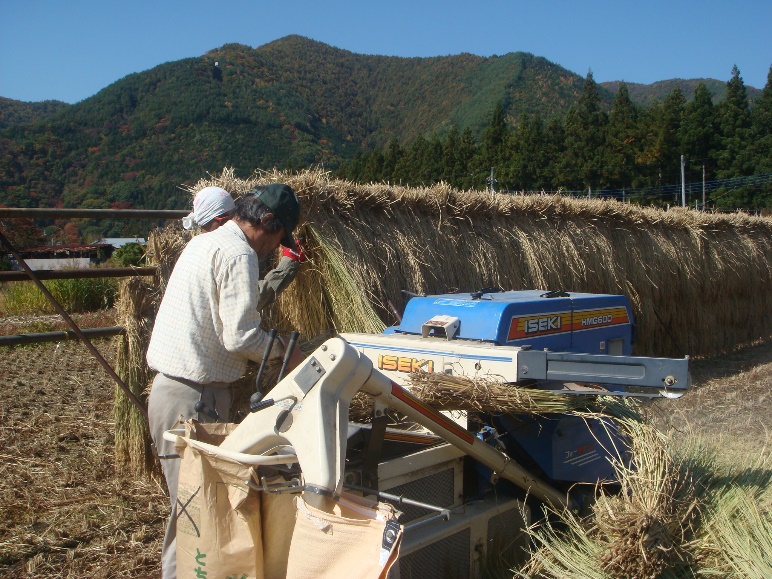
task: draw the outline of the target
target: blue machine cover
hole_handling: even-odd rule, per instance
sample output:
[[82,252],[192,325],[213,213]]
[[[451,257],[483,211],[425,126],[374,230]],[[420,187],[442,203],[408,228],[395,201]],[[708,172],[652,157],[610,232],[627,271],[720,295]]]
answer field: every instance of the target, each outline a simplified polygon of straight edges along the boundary
[[386,331],[421,335],[423,323],[438,315],[453,316],[461,321],[455,338],[492,342],[499,345],[518,346],[529,346],[534,349],[595,354],[630,355],[632,351],[632,334],[633,318],[629,300],[623,295],[614,295],[559,292],[558,297],[544,297],[555,294],[540,290],[528,290],[481,294],[451,294],[414,297],[408,302],[400,325]]

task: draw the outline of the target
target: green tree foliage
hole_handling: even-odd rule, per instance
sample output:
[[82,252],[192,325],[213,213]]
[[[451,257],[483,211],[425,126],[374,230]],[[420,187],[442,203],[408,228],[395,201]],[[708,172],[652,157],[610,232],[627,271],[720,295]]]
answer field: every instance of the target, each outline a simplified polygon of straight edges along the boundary
[[772,66],[770,66],[766,84],[761,94],[755,101],[751,110],[750,148],[753,158],[756,172],[772,172]]
[[138,243],[128,243],[117,249],[113,252],[112,259],[121,267],[138,267],[144,264],[145,253],[143,247]]
[[750,174],[750,165],[747,153],[749,132],[751,125],[751,115],[745,87],[739,69],[735,66],[732,70],[732,77],[727,84],[727,97],[719,106],[718,117],[718,123],[720,131],[721,146],[718,156],[718,177],[727,177]]
[[700,83],[695,90],[694,99],[686,105],[684,119],[681,129],[681,140],[683,153],[694,163],[700,164],[706,167],[706,178],[713,179],[715,171],[715,164],[710,160],[717,143],[716,138],[717,126],[714,108],[710,93],[705,84]]
[[478,152],[478,164],[485,167],[507,167],[508,153],[510,142],[510,131],[505,119],[505,115],[502,103],[498,102],[494,108],[492,118],[489,124],[482,133],[480,145]]
[[642,142],[638,108],[630,98],[626,83],[622,82],[619,86],[609,117],[609,124],[606,136],[608,175],[608,180],[610,187],[620,189],[626,187],[634,187],[638,186],[636,179],[637,170],[636,165],[640,154]]
[[[522,114],[512,125],[508,122],[502,103],[495,105],[489,118],[489,124],[477,139],[467,126],[461,134],[453,124],[442,137],[419,137],[404,146],[393,139],[385,156],[377,149],[357,153],[352,161],[343,164],[338,174],[354,180],[376,176],[373,172],[364,173],[367,166],[379,166],[384,158],[380,179],[415,185],[445,181],[458,188],[484,188],[493,163],[497,190],[555,191],[560,190],[586,195],[586,181],[571,178],[575,173],[586,178],[595,172],[597,183],[606,183],[617,198],[661,205],[680,204],[680,155],[684,155],[687,166],[687,182],[701,180],[704,163],[708,182],[715,178],[716,159],[723,143],[718,118],[718,111],[706,86],[697,85],[692,102],[687,102],[677,84],[663,100],[644,110],[633,102],[624,83],[620,84],[608,115],[602,109],[602,101],[593,94],[593,82],[590,74],[587,89],[564,122],[555,116],[545,125],[540,116]],[[751,110],[751,123],[745,142],[755,173],[771,173],[772,82],[768,82]],[[712,201],[721,208],[743,207],[756,210],[772,206],[771,186],[754,186],[752,197],[743,197],[743,190],[717,191]],[[577,137],[585,130],[590,142],[599,135],[606,135],[593,156],[587,153],[584,139]],[[669,193],[649,196],[640,189],[669,185]],[[603,195],[609,193],[594,186],[593,191]],[[636,190],[632,197],[623,192]],[[438,154],[443,159],[438,167]]]
[[522,115],[512,137],[511,156],[511,186],[518,190],[538,190],[549,187],[549,178],[546,170],[549,164],[545,133],[541,117],[537,115],[532,116]]
[[[766,84],[761,94],[755,101],[751,110],[751,127],[749,141],[749,153],[752,160],[754,173],[772,173],[772,66],[770,66]],[[759,209],[772,207],[772,184],[767,183],[755,190],[752,199],[753,207]]]
[[[694,128],[706,126],[709,99],[698,86],[679,81],[680,100],[669,83],[666,98],[644,108],[635,108],[634,84],[626,97],[597,85],[589,73],[585,79],[539,57],[520,52],[486,58],[467,54],[429,58],[405,58],[359,55],[294,35],[257,48],[231,43],[199,57],[172,62],[124,78],[74,106],[57,103],[21,103],[0,99],[0,202],[13,207],[92,207],[182,209],[190,202],[178,187],[231,166],[239,176],[250,176],[255,169],[298,168],[321,164],[347,178],[419,185],[443,180],[462,188],[483,188],[493,166],[500,189],[576,190],[664,185],[678,181],[678,158],[684,153],[693,167],[704,159],[716,178],[760,173],[770,157],[764,153],[763,122],[748,106],[748,94],[763,106],[764,96],[744,87],[737,71],[721,96],[707,83],[713,102],[713,141],[707,144]],[[91,242],[96,236],[136,236],[136,221],[89,221],[75,222],[65,234]],[[758,207],[754,189],[743,196],[724,195],[721,207]],[[684,103],[694,90],[693,103]]]
[[606,161],[604,157],[606,136],[608,125],[608,115],[602,108],[597,84],[594,80],[592,73],[588,72],[578,102],[569,109],[565,122],[564,152],[560,167],[561,175],[565,183],[574,189],[602,188],[607,184],[604,172]]
[[[726,98],[718,105],[718,121],[720,145],[717,151],[717,169],[716,173],[719,179],[752,174],[753,170],[749,140],[751,128],[751,114],[745,86],[738,69],[735,65],[732,70],[732,78],[728,81]],[[743,188],[726,191],[720,189],[711,195],[717,206],[723,209],[729,209],[736,206],[751,207],[753,203],[751,190]]]

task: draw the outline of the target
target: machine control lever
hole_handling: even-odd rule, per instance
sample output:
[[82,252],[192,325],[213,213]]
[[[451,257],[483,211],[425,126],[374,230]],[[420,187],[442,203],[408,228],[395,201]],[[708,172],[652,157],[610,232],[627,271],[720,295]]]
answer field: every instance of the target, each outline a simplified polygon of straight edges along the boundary
[[283,379],[290,357],[296,345],[299,336],[299,332],[293,331],[290,336],[289,342],[288,342],[285,353],[281,369],[277,379],[277,383]]
[[255,382],[255,387],[256,393],[260,393],[260,381],[269,355],[278,332],[278,330],[274,328],[269,331],[268,336],[268,341],[265,347],[259,370],[258,371]]
[[272,406],[276,403],[274,399],[258,400],[254,402],[252,399],[256,397],[253,395],[250,399],[250,411],[254,413]]

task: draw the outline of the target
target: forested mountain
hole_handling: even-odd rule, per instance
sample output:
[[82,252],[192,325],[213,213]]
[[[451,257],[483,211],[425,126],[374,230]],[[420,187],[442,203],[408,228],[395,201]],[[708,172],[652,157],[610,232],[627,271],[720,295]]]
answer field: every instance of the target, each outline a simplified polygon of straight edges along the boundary
[[[693,100],[697,87],[701,84],[705,85],[712,97],[713,103],[717,104],[726,98],[727,88],[726,82],[713,79],[672,79],[655,82],[651,84],[626,83],[631,100],[638,105],[647,107],[658,101],[662,102],[676,87],[680,89],[687,101]],[[614,93],[618,91],[622,81],[611,81],[598,83],[604,88]],[[746,86],[748,99],[753,102],[761,94],[761,90],[750,86]]]
[[42,120],[51,115],[72,105],[59,101],[23,102],[0,97],[0,129],[15,125],[23,125]]
[[[619,95],[542,58],[520,52],[486,58],[467,54],[428,58],[405,58],[356,54],[298,36],[289,36],[257,48],[230,43],[199,57],[166,63],[141,73],[131,74],[74,106],[51,101],[33,104],[0,99],[0,203],[11,207],[186,208],[190,197],[178,187],[231,166],[243,177],[258,169],[305,167],[317,164],[364,179],[356,163],[376,151],[422,148],[420,143],[444,139],[459,157],[473,151],[474,167],[456,166],[454,179],[403,154],[402,170],[406,184],[444,179],[468,187],[485,187],[485,171],[495,164],[511,162],[499,149],[512,144],[508,133],[530,127],[530,136],[557,155],[565,149],[564,134],[577,141],[570,148],[585,164],[594,162],[585,156],[605,146],[605,142],[583,143],[572,127],[605,122]],[[501,172],[521,187],[538,185],[535,175],[545,182],[549,155],[539,150],[527,158],[528,171],[502,167]],[[82,237],[134,235],[123,222],[80,223]],[[591,171],[579,177],[573,165],[579,161],[567,156],[561,172],[550,174],[550,184],[563,177],[576,184],[595,179]],[[577,106],[587,101],[590,86],[593,111],[589,117],[577,116]],[[375,166],[377,178],[392,178]],[[521,157],[530,149],[520,142]]]
[[599,86],[589,72],[584,81],[581,95],[563,118],[554,118],[545,123],[540,114],[522,115],[510,124],[500,102],[494,110],[490,122],[478,139],[467,128],[461,133],[453,127],[444,135],[420,136],[405,146],[395,140],[386,148],[360,152],[338,170],[338,175],[354,181],[388,181],[414,185],[427,184],[441,180],[456,187],[479,188],[483,180],[498,191],[558,193],[570,195],[611,197],[625,201],[663,206],[676,204],[705,209],[767,211],[772,210],[772,66],[765,86],[751,107],[739,70],[735,67],[725,87],[725,97],[716,105],[705,83],[698,84],[689,102],[677,83],[667,96],[645,108],[634,103],[625,83],[620,83],[610,110],[606,110]]

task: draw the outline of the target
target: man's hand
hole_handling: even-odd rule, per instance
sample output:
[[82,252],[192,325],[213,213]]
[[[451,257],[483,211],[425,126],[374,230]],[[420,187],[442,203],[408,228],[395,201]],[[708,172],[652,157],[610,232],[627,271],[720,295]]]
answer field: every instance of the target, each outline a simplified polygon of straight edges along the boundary
[[291,248],[285,247],[283,249],[282,255],[300,263],[306,262],[307,258],[307,253],[305,245],[305,241],[302,237],[298,237],[295,242],[297,249],[297,251],[292,250]]

